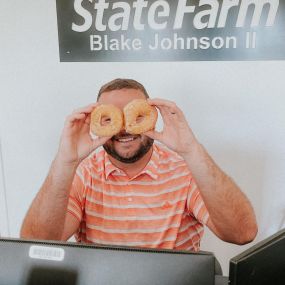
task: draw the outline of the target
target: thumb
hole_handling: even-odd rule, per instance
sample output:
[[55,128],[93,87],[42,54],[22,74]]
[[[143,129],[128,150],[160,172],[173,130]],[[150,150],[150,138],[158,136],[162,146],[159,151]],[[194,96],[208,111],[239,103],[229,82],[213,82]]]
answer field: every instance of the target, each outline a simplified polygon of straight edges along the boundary
[[92,147],[92,151],[96,149],[106,143],[111,137],[98,137],[94,139],[93,138]]
[[162,133],[160,132],[154,131],[156,130],[150,130],[152,131],[148,131],[143,134],[155,140],[161,141],[162,135]]

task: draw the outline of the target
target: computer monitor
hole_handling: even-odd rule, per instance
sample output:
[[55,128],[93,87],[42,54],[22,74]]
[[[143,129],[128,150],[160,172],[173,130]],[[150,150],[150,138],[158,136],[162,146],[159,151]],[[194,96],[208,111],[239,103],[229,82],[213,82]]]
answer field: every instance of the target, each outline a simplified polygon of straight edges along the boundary
[[208,252],[201,252],[197,253],[184,251],[158,250],[123,247],[89,245],[85,244],[67,243],[43,241],[33,241],[14,239],[2,239],[0,241],[0,283],[7,285],[103,285],[156,285],[213,285],[215,278],[215,258],[213,254]]
[[284,229],[264,240],[230,260],[229,283],[231,285],[267,285],[271,284],[278,285],[285,285],[285,229]]

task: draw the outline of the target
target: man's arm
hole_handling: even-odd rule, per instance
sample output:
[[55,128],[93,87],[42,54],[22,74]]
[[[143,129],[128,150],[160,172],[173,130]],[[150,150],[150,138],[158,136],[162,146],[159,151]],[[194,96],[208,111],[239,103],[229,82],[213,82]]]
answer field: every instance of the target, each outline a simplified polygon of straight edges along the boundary
[[39,239],[63,240],[67,239],[76,231],[79,226],[79,222],[67,214],[67,208],[70,190],[75,173],[79,163],[98,147],[103,144],[109,139],[108,137],[92,140],[89,134],[90,122],[90,114],[97,104],[93,104],[84,108],[74,111],[71,115],[67,117],[62,134],[59,149],[55,159],[52,164],[48,175],[40,190],[29,209],[22,226],[20,234],[22,238]]
[[[69,190],[71,186],[77,165],[65,165],[57,157],[53,162],[48,175],[40,190],[34,200],[24,220],[21,231],[21,237],[26,238],[40,239],[57,240],[61,240],[65,230],[63,226],[65,221],[69,196]],[[71,231],[75,232],[77,224]]]
[[192,150],[183,156],[197,183],[206,206],[209,212],[210,218],[207,225],[218,237],[225,241],[237,244],[245,244],[252,241],[255,237],[257,233],[257,227],[253,209],[248,199],[231,178],[221,170],[208,154],[202,145],[201,145],[196,141],[192,145]]
[[212,159],[202,145],[196,139],[186,120],[182,111],[172,102],[160,99],[149,100],[150,105],[155,105],[160,111],[164,124],[162,132],[151,131],[144,134],[161,142],[184,158],[194,177],[209,213],[210,217],[208,224],[209,228],[220,238],[225,241],[240,244],[244,244],[253,240],[257,233],[257,226],[254,211],[249,201],[232,179],[222,171]]

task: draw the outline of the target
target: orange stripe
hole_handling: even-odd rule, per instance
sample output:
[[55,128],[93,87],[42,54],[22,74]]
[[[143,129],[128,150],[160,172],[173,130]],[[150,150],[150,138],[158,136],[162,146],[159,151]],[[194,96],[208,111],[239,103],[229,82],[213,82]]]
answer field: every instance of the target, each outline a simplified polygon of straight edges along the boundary
[[118,233],[103,233],[103,232],[92,229],[92,230],[87,228],[86,231],[91,238],[96,238],[105,240],[106,242],[111,241],[117,240],[119,241],[126,240],[131,242],[134,241],[139,241],[146,242],[155,241],[160,239],[162,240],[168,238],[172,238],[175,240],[174,236],[177,234],[177,228],[173,228],[161,233],[130,233],[126,234]]
[[170,200],[165,203],[165,204],[160,207],[146,208],[128,208],[124,209],[112,208],[92,203],[93,202],[86,201],[85,207],[90,211],[94,211],[95,212],[100,213],[104,212],[104,215],[119,216],[142,216],[149,215],[155,213],[159,213],[160,215],[164,215],[168,214],[173,213],[179,210],[183,210],[185,206],[185,201],[181,201],[172,205]]
[[[168,181],[160,184],[154,183],[150,180],[141,181],[141,184],[133,184],[128,180],[122,181],[118,181],[113,178],[112,180],[110,179],[107,184],[103,181],[96,178],[92,178],[92,185],[86,183],[85,187],[87,187],[90,191],[94,190],[96,192],[101,192],[103,187],[105,191],[109,190],[113,192],[121,193],[125,193],[127,191],[133,191],[149,193],[151,191],[153,193],[161,192],[162,190],[170,188],[181,185],[185,185],[189,186],[190,176],[184,172],[176,174],[179,177],[167,177]],[[76,182],[80,184],[77,186],[81,185],[81,180]],[[161,177],[160,180],[165,180],[166,178]],[[120,183],[124,183],[126,185],[120,185]],[[147,182],[148,184],[143,185]]]
[[131,229],[140,228],[145,228],[162,227],[171,224],[178,223],[181,221],[182,215],[176,215],[163,220],[152,220],[128,221],[106,220],[102,218],[96,217],[91,217],[93,216],[88,217],[88,224],[98,225],[99,226],[103,226],[107,228]]

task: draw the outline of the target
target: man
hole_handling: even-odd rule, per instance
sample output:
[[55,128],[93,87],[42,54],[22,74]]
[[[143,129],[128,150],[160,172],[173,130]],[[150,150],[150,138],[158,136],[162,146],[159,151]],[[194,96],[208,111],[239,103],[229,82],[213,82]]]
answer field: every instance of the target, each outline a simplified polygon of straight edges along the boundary
[[[237,244],[244,244],[253,240],[257,232],[257,227],[254,213],[249,201],[234,182],[218,167],[195,137],[182,112],[173,102],[160,99],[148,99],[148,95],[144,87],[136,81],[127,79],[116,79],[101,87],[96,103],[75,111],[67,117],[62,134],[59,149],[44,183],[32,204],[24,220],[21,232],[21,237],[36,239],[66,240],[75,234],[77,241],[114,245],[123,245],[174,249],[199,250],[200,242],[203,232],[203,225],[207,225],[218,237],[225,241]],[[147,99],[149,104],[157,107],[162,117],[164,126],[161,132],[153,130],[140,135],[130,135],[123,129],[114,137],[98,137],[92,140],[89,134],[90,114],[98,104],[112,104],[123,110],[124,106],[134,99]],[[153,144],[154,140],[158,141],[162,144]],[[102,150],[95,151],[101,146]]]

